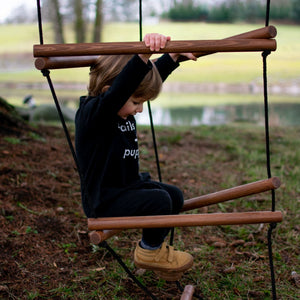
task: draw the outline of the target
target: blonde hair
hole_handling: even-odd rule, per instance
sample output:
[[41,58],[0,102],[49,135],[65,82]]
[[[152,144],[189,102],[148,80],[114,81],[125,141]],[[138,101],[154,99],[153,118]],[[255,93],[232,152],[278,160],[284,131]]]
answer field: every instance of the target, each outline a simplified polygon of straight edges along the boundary
[[[92,67],[90,71],[90,79],[88,88],[88,92],[89,96],[96,96],[100,94],[104,91],[106,87],[111,86],[114,80],[133,56],[134,55],[104,55],[98,57],[96,63]],[[136,98],[143,98],[146,100],[151,100],[155,99],[158,95],[161,89],[162,85],[162,81],[159,73],[155,65],[153,63],[153,68],[147,73],[142,81],[138,87],[135,91],[132,96]]]

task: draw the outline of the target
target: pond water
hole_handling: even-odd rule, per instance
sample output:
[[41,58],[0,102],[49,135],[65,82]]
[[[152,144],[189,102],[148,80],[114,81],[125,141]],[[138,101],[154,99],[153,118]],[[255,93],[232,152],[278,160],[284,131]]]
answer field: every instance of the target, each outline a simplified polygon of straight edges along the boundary
[[[153,121],[155,125],[183,125],[187,126],[208,125],[217,125],[228,124],[236,122],[246,122],[260,125],[264,125],[264,106],[261,104],[248,104],[246,105],[233,105],[211,106],[192,107],[170,108],[163,108],[155,106],[151,107]],[[270,125],[287,126],[300,126],[300,103],[278,103],[269,105],[269,121]],[[143,113],[136,116],[138,124],[149,125],[149,118],[147,106],[145,103]]]

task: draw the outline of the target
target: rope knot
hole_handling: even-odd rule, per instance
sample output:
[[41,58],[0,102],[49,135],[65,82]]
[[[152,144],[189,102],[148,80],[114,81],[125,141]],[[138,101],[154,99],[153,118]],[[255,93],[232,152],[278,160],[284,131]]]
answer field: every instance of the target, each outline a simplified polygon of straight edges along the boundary
[[271,230],[273,230],[277,227],[277,223],[270,223],[270,225],[269,225]]
[[51,72],[47,69],[45,69],[41,70],[41,71],[44,77],[47,77],[50,73]]
[[265,58],[272,53],[271,52],[270,50],[266,50],[262,52],[262,57]]

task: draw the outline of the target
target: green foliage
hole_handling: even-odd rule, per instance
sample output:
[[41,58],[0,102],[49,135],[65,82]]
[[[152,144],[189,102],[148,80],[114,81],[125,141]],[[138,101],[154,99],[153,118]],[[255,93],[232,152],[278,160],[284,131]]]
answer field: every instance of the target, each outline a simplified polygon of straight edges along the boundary
[[40,299],[40,295],[41,296],[39,292],[37,291],[32,292],[26,291],[25,291],[27,294],[27,299],[30,300],[36,299]]
[[37,230],[32,228],[31,226],[27,226],[25,232],[27,234],[31,234],[32,233],[36,234],[39,232]]
[[213,6],[209,14],[209,21],[216,22],[226,22],[230,23],[238,21],[255,22],[259,20],[263,20],[265,17],[265,10],[266,12],[265,6],[261,1],[257,0],[246,1],[234,0],[223,2],[221,4]]
[[[237,21],[256,22],[265,18],[266,12],[266,6],[264,1],[256,0],[245,1],[241,0],[230,0],[224,1],[212,5],[208,7],[201,5],[177,3],[167,12],[162,15],[173,21],[182,21],[207,20],[211,22],[221,22],[232,23]],[[272,19],[277,20],[292,20],[298,22],[300,21],[299,0],[294,0],[289,2],[278,0],[271,4],[271,9],[270,14]]]
[[292,1],[286,1],[282,0],[275,3],[275,5],[271,5],[270,12],[272,19],[277,20],[293,19],[293,13],[295,7],[296,9],[298,5],[297,5]]
[[35,140],[42,142],[46,142],[46,139],[43,137],[42,137],[38,134],[34,132],[29,132],[28,135],[29,137]]
[[5,141],[10,143],[14,145],[19,144],[21,144],[21,140],[20,138],[12,137],[4,137],[4,139]]
[[166,137],[161,137],[159,138],[160,142],[172,145],[174,144],[178,144],[181,140],[182,138],[181,134],[177,133],[175,133],[171,135]]
[[204,6],[196,6],[192,4],[188,4],[188,5],[182,3],[178,4],[175,4],[175,6],[171,8],[168,12],[163,15],[173,21],[205,21],[208,15],[208,11],[206,7]]
[[299,24],[300,22],[300,0],[292,0],[293,9],[292,10],[292,19]]

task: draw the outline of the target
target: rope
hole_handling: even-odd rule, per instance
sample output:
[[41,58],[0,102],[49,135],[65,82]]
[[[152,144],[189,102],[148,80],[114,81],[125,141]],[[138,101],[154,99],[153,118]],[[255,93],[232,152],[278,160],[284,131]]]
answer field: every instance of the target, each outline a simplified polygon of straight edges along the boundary
[[56,93],[51,79],[50,76],[50,71],[48,70],[42,70],[43,75],[47,78],[48,84],[52,94],[53,99],[55,103],[58,114],[67,140],[68,144],[74,160],[78,171],[81,178],[82,178],[75,150],[67,127],[65,121]]
[[270,12],[270,4],[271,0],[266,0],[266,11],[265,22],[265,26],[269,26]]
[[[147,101],[148,112],[150,121],[150,125],[153,143],[154,150],[156,162],[156,165],[158,176],[159,181],[162,182],[162,178],[160,164],[157,146],[156,137],[154,126],[152,111],[150,101]],[[139,0],[139,37],[141,42],[142,40],[142,23],[143,19],[142,12],[142,0]],[[171,228],[170,233],[170,245],[173,245],[174,237],[174,228]]]
[[41,46],[43,43],[43,33],[42,22],[41,9],[40,0],[37,0],[37,7],[38,23],[39,35],[40,41]]
[[[47,80],[53,99],[60,119],[70,150],[74,160],[78,172],[81,179],[83,178],[82,174],[81,174],[76,154],[67,126],[58,100],[50,75],[50,71],[48,70],[43,70],[41,71],[43,75],[43,76],[47,78]],[[42,22],[41,9],[40,0],[37,0],[37,4],[38,24],[39,30],[40,44],[43,44],[43,35]]]
[[[267,73],[267,58],[271,51],[265,51],[262,53],[263,61],[263,75],[264,97],[264,101],[265,123],[265,131],[266,153],[266,164],[267,174],[270,179],[272,177],[271,170],[270,147],[269,124],[268,94]],[[267,237],[268,241],[268,250],[270,273],[271,278],[272,296],[273,300],[277,299],[275,274],[274,267],[272,245],[272,231],[276,228],[277,224],[272,222],[269,226]],[[265,26],[269,26],[270,12],[270,4],[271,0],[266,0],[266,7]],[[275,211],[276,200],[275,197],[275,190],[271,190],[271,197],[272,201],[271,205],[272,207],[272,211]]]
[[[160,164],[157,147],[156,138],[153,120],[152,111],[150,101],[147,101],[148,112],[149,116],[151,129],[153,144],[155,154],[157,170],[158,174],[159,181],[162,182],[162,180]],[[142,31],[142,25],[143,21],[142,8],[142,0],[139,0],[139,39],[141,42],[143,38]]]
[[[266,152],[266,164],[267,172],[269,179],[272,175],[271,173],[270,152],[270,148],[269,125],[269,118],[268,101],[267,78],[267,57],[271,52],[266,51],[262,53],[263,61],[263,73],[264,95],[264,100],[265,122],[265,130]],[[272,243],[272,232],[276,227],[277,223],[271,223],[269,226],[268,233],[267,238],[268,236],[268,245],[269,263],[271,280],[272,292],[273,300],[277,300],[276,291],[276,284],[274,266],[273,260]],[[272,205],[272,211],[275,211],[275,206],[276,202],[275,197],[275,190],[271,191],[272,202],[271,207]]]
[[[266,166],[268,178],[272,178],[271,169],[270,148],[270,143],[269,126],[269,122],[268,93],[267,72],[267,57],[270,53],[270,51],[265,51],[262,53],[263,61],[263,77],[264,97],[264,102],[265,122],[265,137],[266,157]],[[272,211],[275,211],[275,192],[276,191],[272,190]]]

